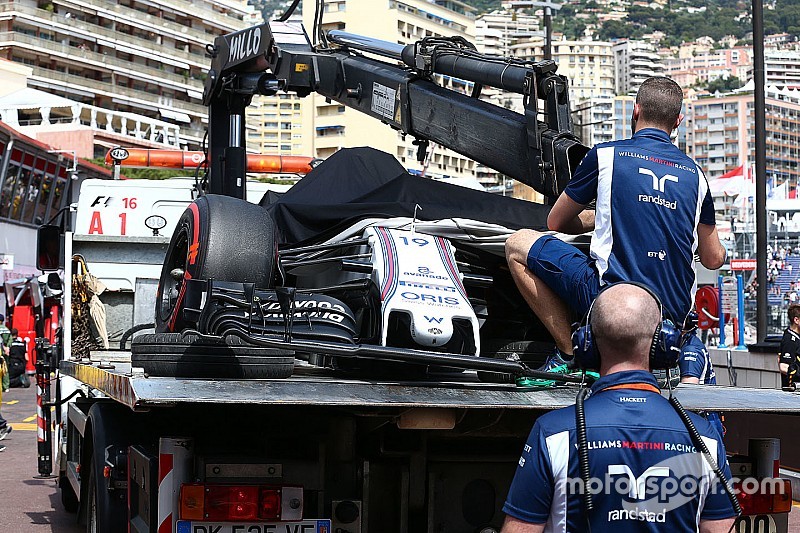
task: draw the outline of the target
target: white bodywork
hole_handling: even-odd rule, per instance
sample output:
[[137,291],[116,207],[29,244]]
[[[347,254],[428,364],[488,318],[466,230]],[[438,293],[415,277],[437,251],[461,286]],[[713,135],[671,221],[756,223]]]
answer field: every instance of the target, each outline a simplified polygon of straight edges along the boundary
[[410,318],[411,328],[410,333],[415,342],[424,347],[440,347],[451,340],[454,330],[453,320],[460,318],[471,322],[476,355],[480,353],[479,324],[462,283],[462,277],[457,268],[452,245],[444,238],[401,229],[392,229],[381,226],[373,226],[364,231],[372,245],[373,280],[379,289],[382,309],[381,345],[386,345],[389,318],[392,312],[403,312]]

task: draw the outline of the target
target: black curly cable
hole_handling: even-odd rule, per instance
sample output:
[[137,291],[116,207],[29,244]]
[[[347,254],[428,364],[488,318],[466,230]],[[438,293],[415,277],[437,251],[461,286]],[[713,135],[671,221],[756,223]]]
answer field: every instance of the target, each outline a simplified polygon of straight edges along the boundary
[[589,488],[590,480],[590,473],[587,434],[584,404],[585,399],[589,396],[591,390],[587,387],[582,387],[578,393],[576,400],[575,417],[576,415],[576,438],[578,446],[577,452],[578,456],[579,472],[583,486],[583,491],[581,495],[584,513],[587,524],[587,530],[591,531],[590,522],[590,514],[594,507],[592,495]]
[[712,455],[684,408],[676,397],[670,394],[669,401],[682,420],[687,430],[694,445],[702,454],[716,475],[723,484],[723,487],[729,499],[738,518],[742,515],[742,510],[738,500],[731,487],[728,480]]

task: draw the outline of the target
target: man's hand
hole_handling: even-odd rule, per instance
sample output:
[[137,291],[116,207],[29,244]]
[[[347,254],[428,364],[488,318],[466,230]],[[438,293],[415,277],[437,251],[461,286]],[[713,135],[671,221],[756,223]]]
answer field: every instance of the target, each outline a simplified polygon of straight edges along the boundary
[[546,524],[532,524],[507,515],[501,531],[501,533],[543,533]]
[[584,211],[585,206],[578,203],[573,200],[567,195],[562,193],[559,197],[548,215],[547,223],[549,229],[563,233],[576,235],[585,233],[594,230],[595,224],[595,211]]
[[724,263],[726,258],[726,252],[719,239],[716,226],[699,223],[697,227],[698,243],[697,251],[702,265],[711,270],[719,269]]

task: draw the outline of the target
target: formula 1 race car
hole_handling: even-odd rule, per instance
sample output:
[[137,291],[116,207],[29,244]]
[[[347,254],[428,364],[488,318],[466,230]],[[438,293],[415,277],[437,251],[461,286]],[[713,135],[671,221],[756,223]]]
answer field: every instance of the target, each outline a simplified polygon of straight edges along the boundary
[[[366,147],[338,151],[282,195],[268,193],[258,206],[227,196],[206,195],[193,202],[181,217],[169,246],[157,293],[156,334],[138,336],[132,347],[134,362],[151,374],[229,377],[283,377],[291,374],[295,356],[315,364],[352,371],[389,369],[417,375],[445,369],[476,369],[486,381],[508,381],[518,368],[536,368],[553,349],[552,340],[520,295],[510,275],[504,256],[504,240],[518,228],[544,229],[548,207],[411,175],[390,155]],[[489,359],[508,367],[484,364]]]

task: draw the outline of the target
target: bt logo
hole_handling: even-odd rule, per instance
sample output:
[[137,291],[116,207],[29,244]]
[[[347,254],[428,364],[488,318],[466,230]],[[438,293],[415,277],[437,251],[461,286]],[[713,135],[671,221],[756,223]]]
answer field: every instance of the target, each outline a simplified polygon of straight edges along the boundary
[[640,167],[639,169],[639,173],[652,177],[652,188],[660,192],[665,192],[665,182],[668,181],[678,183],[678,177],[670,174],[667,174],[660,178],[652,171],[648,169]]
[[650,258],[657,258],[663,262],[666,256],[666,252],[663,250],[661,250],[657,252],[647,252],[647,257]]

